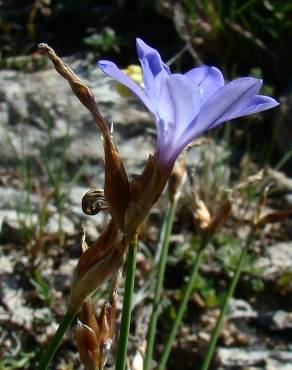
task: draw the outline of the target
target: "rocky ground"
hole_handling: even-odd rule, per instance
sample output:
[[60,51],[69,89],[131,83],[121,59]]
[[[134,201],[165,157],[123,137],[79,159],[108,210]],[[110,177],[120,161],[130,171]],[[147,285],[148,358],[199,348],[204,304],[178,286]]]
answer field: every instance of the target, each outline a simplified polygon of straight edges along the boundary
[[[103,152],[99,133],[93,123],[90,115],[80,104],[72,93],[67,83],[51,68],[42,71],[25,73],[9,70],[0,71],[0,223],[1,227],[0,242],[0,319],[1,369],[11,369],[34,368],[39,355],[39,348],[45,347],[66,307],[66,301],[69,294],[72,271],[81,253],[79,239],[82,220],[86,226],[88,238],[94,241],[106,220],[106,215],[100,214],[94,217],[84,216],[80,206],[83,195],[91,188],[103,186]],[[290,241],[292,233],[291,222],[287,221],[282,228],[272,227],[263,231],[272,233],[266,242],[266,248],[259,248],[255,265],[258,279],[264,287],[260,292],[250,289],[249,284],[255,282],[247,273],[243,278],[235,298],[232,302],[219,345],[214,369],[226,370],[245,369],[287,370],[292,369],[291,341],[292,335],[291,288],[292,245]],[[89,57],[68,58],[67,62],[92,88],[101,112],[109,122],[113,122],[116,142],[130,174],[139,173],[155,143],[155,129],[149,116],[134,99],[121,97],[117,92],[112,81],[105,77],[95,68],[93,59]],[[205,294],[194,294],[186,319],[175,345],[169,369],[194,369],[194,360],[199,360],[208,340],[218,312],[216,305],[208,305],[202,298]],[[149,292],[143,290],[143,279],[147,279],[147,260],[142,250],[139,263],[135,313],[135,334],[132,339],[133,370],[141,369],[140,358],[145,336],[145,323],[149,314]],[[292,206],[292,179],[282,173],[271,170],[268,177],[278,189],[273,203],[287,209]],[[80,369],[72,332],[66,339],[53,363],[52,369]],[[202,274],[206,278],[223,280],[215,287],[224,292],[230,276],[220,269],[221,265],[211,258]],[[150,218],[151,234],[143,239],[143,249],[153,251],[163,204],[163,199],[154,210]],[[187,240],[184,224],[178,218],[172,243],[173,249]],[[172,282],[172,265],[170,262],[167,287],[168,300],[176,307],[175,293],[180,286],[178,282]],[[168,321],[172,317],[168,306],[161,322],[160,342],[156,349],[158,355],[168,331]],[[200,150],[195,148],[188,154],[188,163],[194,166],[199,165],[201,157]],[[177,265],[177,274],[185,274],[188,263],[182,259]],[[182,199],[179,215],[186,217],[184,213],[185,203]],[[217,153],[214,146],[206,151]],[[142,301],[147,303],[142,308],[137,304]],[[231,171],[224,167],[225,175]],[[281,119],[286,120],[284,111]]]

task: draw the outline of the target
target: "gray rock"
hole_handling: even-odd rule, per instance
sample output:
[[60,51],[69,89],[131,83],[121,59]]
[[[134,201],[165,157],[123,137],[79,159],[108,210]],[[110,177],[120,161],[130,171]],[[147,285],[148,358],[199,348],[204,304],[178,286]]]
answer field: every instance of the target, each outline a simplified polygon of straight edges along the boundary
[[259,366],[259,369],[272,370],[292,370],[292,356],[291,352],[287,351],[260,350],[258,351],[254,350],[250,350],[235,348],[219,348],[217,356],[220,364],[220,370],[227,369],[239,368],[250,369]]
[[[15,161],[15,151],[20,155],[24,154],[21,141],[25,141],[25,152],[30,156],[37,157],[40,149],[47,143],[47,128],[48,124],[52,125],[52,135],[55,141],[63,139],[68,133],[68,125],[71,144],[67,156],[68,160],[75,162],[86,159],[93,160],[103,158],[103,150],[98,130],[95,125],[89,112],[81,104],[72,92],[68,83],[52,68],[47,70],[28,74],[20,72],[4,70],[0,71],[0,78],[3,82],[0,87],[0,161]],[[152,139],[142,140],[138,134],[145,132],[149,125],[154,126],[149,115],[135,99],[129,99],[120,96],[114,87],[114,82],[99,71],[95,66],[93,62],[85,68],[72,58],[70,58],[70,65],[76,68],[80,77],[87,82],[92,89],[100,109],[109,123],[115,122],[115,136],[121,151],[126,153],[125,157],[134,157],[138,155],[141,160],[147,159],[149,152],[153,152]],[[7,150],[7,140],[12,144],[15,150]]]
[[259,313],[257,318],[256,319],[257,322],[268,330],[273,331],[278,331],[287,330],[291,331],[292,327],[292,312],[288,312],[281,310],[277,310],[279,311],[271,312],[263,312]]
[[292,329],[292,312],[289,313],[281,310],[280,310],[273,314],[273,327],[271,327],[275,330]]
[[[0,322],[4,321],[13,325],[20,326],[29,331],[31,331],[35,318],[39,318],[42,320],[51,315],[49,308],[33,308],[27,305],[24,290],[19,285],[18,275],[14,273],[16,263],[20,262],[19,256],[12,251],[9,255],[5,255],[0,247],[0,296],[1,302],[5,302],[5,306],[0,304]],[[22,263],[27,263],[27,258],[22,256]]]
[[1,274],[10,274],[12,273],[14,269],[14,265],[12,261],[12,258],[8,255],[2,255],[1,253],[0,258],[0,268]]
[[232,298],[229,305],[228,313],[227,318],[230,319],[247,319],[257,317],[257,313],[256,313],[248,302],[243,300],[239,299]]
[[[19,190],[10,187],[6,187],[0,186],[0,209],[10,209],[14,210],[19,208],[21,210],[22,206],[25,202],[25,198],[27,194]],[[34,194],[29,194],[29,204],[32,211],[36,211],[36,210],[39,206],[40,201],[38,197]]]
[[0,210],[0,228],[1,226],[0,232],[1,240],[7,242],[12,242],[19,243],[23,242],[23,237],[25,230],[27,230],[37,223],[37,215],[35,214],[27,215],[29,214],[22,213],[15,210],[7,210],[3,209],[5,210]]
[[291,193],[292,191],[292,178],[289,177],[282,172],[273,169],[269,169],[268,174],[270,179],[272,180],[276,187],[279,191]]
[[[61,222],[61,226],[62,230],[66,235],[71,236],[75,235],[77,233],[78,235],[78,231],[71,220],[69,220],[69,218],[64,215],[62,215]],[[52,234],[57,234],[59,231],[59,226],[60,228],[59,221],[59,215],[55,212],[49,219],[46,225],[45,229],[47,233]]]
[[270,246],[265,249],[265,256],[257,259],[256,266],[258,268],[263,269],[263,276],[270,277],[268,276],[278,275],[282,273],[287,271],[291,271],[292,261],[292,242],[282,242],[274,245]]

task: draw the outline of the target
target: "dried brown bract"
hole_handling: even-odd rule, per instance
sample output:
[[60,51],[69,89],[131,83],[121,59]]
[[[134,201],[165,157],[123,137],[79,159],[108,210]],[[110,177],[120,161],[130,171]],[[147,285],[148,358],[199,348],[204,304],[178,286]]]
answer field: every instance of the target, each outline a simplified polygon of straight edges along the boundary
[[105,302],[98,317],[96,317],[92,300],[90,299],[83,303],[76,329],[76,335],[77,345],[80,355],[81,360],[87,370],[102,370],[107,360],[108,354],[113,342],[115,333],[116,315],[117,293],[117,288],[119,272],[114,277],[109,300]]

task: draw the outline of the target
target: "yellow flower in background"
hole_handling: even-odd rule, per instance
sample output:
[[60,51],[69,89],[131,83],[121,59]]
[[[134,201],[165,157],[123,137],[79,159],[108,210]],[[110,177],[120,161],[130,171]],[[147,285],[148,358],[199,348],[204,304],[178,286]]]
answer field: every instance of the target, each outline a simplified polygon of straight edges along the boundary
[[[129,65],[127,68],[122,70],[125,74],[126,74],[141,87],[143,87],[143,78],[142,69],[140,65]],[[130,89],[129,89],[124,85],[118,82],[116,82],[115,87],[116,85],[116,89],[121,96],[128,97],[132,96]]]

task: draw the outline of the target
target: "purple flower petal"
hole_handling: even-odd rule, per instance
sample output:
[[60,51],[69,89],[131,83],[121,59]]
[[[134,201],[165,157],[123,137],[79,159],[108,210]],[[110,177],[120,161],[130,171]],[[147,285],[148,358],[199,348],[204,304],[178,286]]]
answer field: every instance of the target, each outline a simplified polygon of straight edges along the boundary
[[168,66],[163,63],[159,54],[156,50],[150,47],[141,40],[142,39],[136,38],[136,44],[138,56],[143,70],[143,79],[146,93],[152,101],[158,98],[160,90],[160,79],[171,74]]
[[149,111],[156,116],[155,111],[151,102],[149,98],[145,93],[129,76],[124,73],[112,62],[104,60],[100,60],[97,64],[100,69],[107,75],[117,81],[131,90],[142,102]]
[[141,62],[143,70],[144,71],[144,67],[149,70],[154,77],[163,70],[169,75],[170,73],[169,67],[162,61],[160,55],[157,51],[156,49],[152,48],[146,44],[143,40],[142,40],[138,38],[137,37],[136,42],[137,51],[139,59]]
[[173,123],[175,132],[172,132],[172,139],[182,133],[188,126],[196,116],[201,106],[201,97],[198,88],[194,87],[193,85],[186,76],[178,74],[173,74],[161,80],[161,88],[159,97],[157,114],[164,123],[166,133],[167,130],[167,126]]
[[224,85],[224,79],[222,74],[220,70],[214,67],[205,65],[201,65],[201,66],[194,68],[186,73],[185,74],[194,84],[200,88],[201,95],[204,102],[210,98],[216,91]]
[[198,113],[201,106],[201,96],[198,88],[194,87],[191,81],[186,76],[178,74],[174,74],[161,79],[161,89],[158,104],[157,114],[160,119],[158,123],[158,130],[157,145],[161,150],[169,152],[173,150],[177,140]]
[[260,112],[269,109],[273,108],[279,104],[276,100],[270,97],[261,95],[255,95],[251,100],[247,106],[242,110],[236,114],[229,118],[230,119],[252,114]]
[[192,126],[196,136],[211,128],[215,127],[219,124],[234,117],[247,106],[254,95],[257,94],[262,84],[262,80],[249,77],[235,79],[222,87],[203,105],[198,116],[187,130],[192,130]]
[[215,127],[221,123],[232,118],[237,114],[247,107],[253,97],[259,90],[262,84],[262,81],[254,78],[247,77],[234,80],[219,89],[202,107],[198,115],[190,124],[182,134],[178,142],[176,153],[176,155],[190,142],[203,133],[211,128]]

